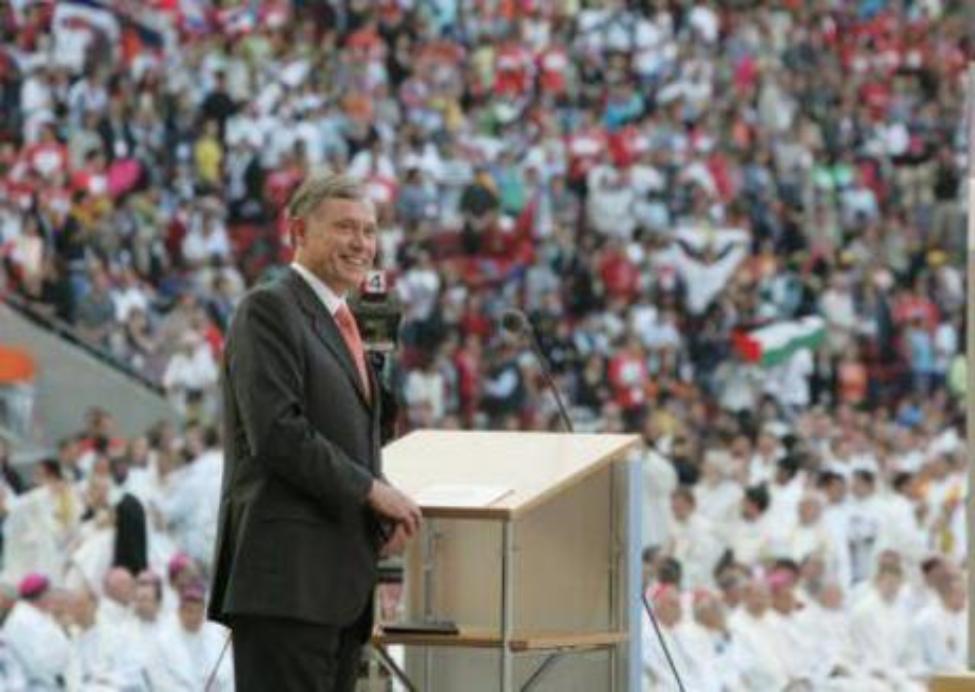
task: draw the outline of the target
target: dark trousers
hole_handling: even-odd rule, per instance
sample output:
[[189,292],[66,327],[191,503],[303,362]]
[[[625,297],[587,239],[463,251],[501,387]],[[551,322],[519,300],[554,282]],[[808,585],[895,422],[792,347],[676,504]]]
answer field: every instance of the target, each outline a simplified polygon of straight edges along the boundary
[[362,648],[368,636],[371,620],[371,609],[351,625],[343,628],[288,619],[262,616],[235,616],[231,625],[236,691],[244,692],[354,692],[358,675]]

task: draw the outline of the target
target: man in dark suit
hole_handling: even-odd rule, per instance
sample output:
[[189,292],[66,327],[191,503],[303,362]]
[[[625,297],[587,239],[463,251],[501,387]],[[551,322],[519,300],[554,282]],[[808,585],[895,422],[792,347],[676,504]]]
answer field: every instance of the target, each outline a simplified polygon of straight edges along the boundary
[[252,290],[241,302],[229,330],[223,374],[226,458],[222,490],[210,617],[231,627],[237,690],[351,691],[354,687],[359,656],[372,627],[372,599],[379,555],[400,551],[419,526],[420,512],[415,503],[384,480],[380,467],[380,394],[345,299],[372,265],[376,249],[376,214],[357,182],[343,176],[329,175],[306,179],[288,205],[289,226],[295,249],[294,263],[283,278]]

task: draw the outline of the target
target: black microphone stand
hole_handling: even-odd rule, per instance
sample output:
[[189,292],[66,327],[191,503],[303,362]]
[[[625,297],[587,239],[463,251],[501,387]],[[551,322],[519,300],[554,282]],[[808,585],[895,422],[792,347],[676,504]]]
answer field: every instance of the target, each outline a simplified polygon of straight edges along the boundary
[[538,363],[544,380],[549,391],[552,392],[557,404],[563,428],[567,432],[574,433],[574,426],[565,406],[558,387],[552,377],[547,365],[547,361],[542,352],[534,332],[530,324],[526,324],[523,331],[527,336],[528,341]]

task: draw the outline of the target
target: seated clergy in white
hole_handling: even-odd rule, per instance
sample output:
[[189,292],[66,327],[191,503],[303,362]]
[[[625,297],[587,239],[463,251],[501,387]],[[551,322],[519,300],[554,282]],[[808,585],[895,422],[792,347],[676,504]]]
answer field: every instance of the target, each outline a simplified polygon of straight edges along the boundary
[[814,554],[822,556],[831,575],[835,578],[838,573],[838,565],[837,548],[829,530],[822,522],[823,498],[814,491],[808,491],[799,502],[797,511],[798,521],[786,535],[785,553],[797,563]]
[[734,641],[741,647],[748,664],[743,673],[745,684],[744,689],[750,692],[764,692],[768,690],[780,690],[790,683],[791,674],[788,653],[785,649],[780,635],[775,629],[769,614],[770,598],[768,587],[761,579],[753,578],[742,588],[743,604],[729,617],[729,628]]
[[[688,633],[682,625],[684,619],[681,602],[681,595],[677,588],[667,583],[655,586],[651,595],[654,611],[664,642],[683,683],[685,689],[709,692],[717,688],[708,680],[708,662],[700,660],[700,651],[688,638]],[[642,625],[644,692],[675,692],[680,689],[663,648],[645,611]]]
[[787,663],[792,679],[808,682],[812,680],[815,665],[814,644],[799,617],[805,606],[796,593],[797,569],[787,566],[778,566],[765,577],[769,587],[771,608],[767,615],[773,630],[779,637],[782,649],[787,657]]
[[24,577],[18,588],[19,598],[3,623],[2,634],[29,680],[33,681],[32,689],[46,690],[59,688],[59,681],[66,672],[70,658],[70,642],[64,630],[53,614],[55,603],[48,578],[35,572]]
[[727,540],[738,514],[743,493],[742,485],[730,477],[731,471],[731,459],[724,450],[709,449],[705,451],[700,480],[693,488],[697,502],[696,505],[700,514],[711,521],[722,540]]
[[17,658],[15,653],[6,640],[5,635],[0,630],[0,690],[5,690],[9,692],[25,692],[28,688],[28,679],[20,662]]
[[886,551],[878,557],[878,568],[869,588],[865,589],[852,606],[850,622],[851,634],[856,652],[868,673],[885,681],[895,690],[916,690],[924,689],[915,678],[917,655],[911,643],[909,614],[898,605],[898,595],[904,584],[903,569],[898,555],[890,551]]
[[913,623],[912,634],[915,649],[920,653],[919,672],[927,676],[937,673],[947,673],[967,670],[966,659],[967,645],[966,588],[962,574],[954,572],[940,586],[937,599],[925,606],[918,614]]
[[194,584],[184,588],[181,592],[177,618],[164,623],[160,646],[167,661],[166,665],[171,670],[188,669],[191,682],[188,692],[204,689],[212,672],[217,670],[209,688],[210,692],[231,692],[234,688],[233,659],[231,650],[224,650],[228,641],[227,630],[220,625],[205,620],[205,590],[202,585]]
[[671,535],[669,542],[669,553],[680,562],[683,568],[684,583],[688,589],[710,585],[713,581],[713,570],[720,559],[725,547],[718,538],[713,524],[696,510],[696,498],[689,488],[682,486],[672,492],[670,502],[672,514]]
[[739,517],[731,529],[730,546],[734,554],[735,560],[743,564],[751,565],[770,557],[773,544],[775,527],[770,523],[767,513],[770,502],[769,492],[765,485],[756,485],[746,489],[744,496],[741,501]]
[[835,582],[824,582],[814,581],[807,593],[808,599],[798,618],[801,629],[806,633],[813,647],[812,683],[818,688],[838,692],[886,692],[889,688],[886,682],[866,673],[853,642],[850,630],[849,612],[844,608],[842,588]]
[[704,641],[706,648],[703,660],[709,661],[710,674],[720,690],[729,691],[746,689],[745,671],[751,666],[747,653],[734,638],[728,625],[724,606],[720,598],[714,593],[705,589],[697,589],[693,595],[693,621],[688,623],[687,628],[690,641]]
[[[65,676],[65,683],[68,690],[83,690],[87,692],[112,692],[123,687],[125,681],[120,671],[119,658],[124,657],[130,643],[124,636],[116,636],[112,628],[99,626],[96,619],[97,603],[96,597],[88,590],[71,592],[68,596],[68,611],[71,619],[68,631],[71,641],[71,657]],[[141,692],[142,687],[136,686],[132,692]]]
[[106,627],[116,627],[127,626],[133,617],[131,606],[135,590],[135,579],[127,569],[119,567],[108,569],[103,581],[103,597],[99,600],[96,617],[99,626]]
[[83,507],[76,488],[64,477],[57,460],[49,459],[41,462],[37,471],[37,487],[15,498],[8,498],[8,514],[3,525],[4,550],[3,569],[4,582],[17,583],[29,573],[36,572],[46,575],[54,586],[60,586],[65,566],[66,550],[76,536]]
[[135,659],[142,675],[153,690],[173,690],[194,689],[196,685],[192,662],[184,646],[173,646],[171,651],[163,650],[167,643],[167,636],[176,626],[176,616],[172,613],[163,613],[161,608],[164,591],[161,577],[149,571],[145,571],[137,576],[133,606],[134,619],[131,631],[131,645],[135,653]]

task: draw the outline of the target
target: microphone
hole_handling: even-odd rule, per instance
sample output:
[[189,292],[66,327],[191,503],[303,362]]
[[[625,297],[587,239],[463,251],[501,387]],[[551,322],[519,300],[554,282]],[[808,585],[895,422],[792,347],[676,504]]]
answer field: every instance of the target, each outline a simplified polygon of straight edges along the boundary
[[539,345],[533,328],[528,319],[522,311],[515,309],[507,309],[502,315],[500,322],[502,329],[513,336],[526,338],[538,363],[547,387],[554,397],[558,407],[563,429],[568,432],[574,432],[574,426],[569,416],[559,389],[550,374],[548,361]]

